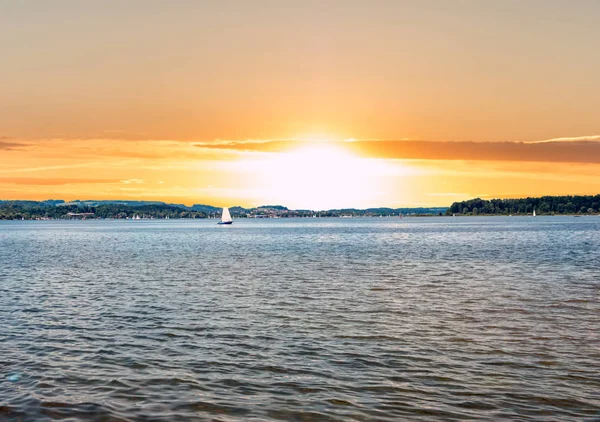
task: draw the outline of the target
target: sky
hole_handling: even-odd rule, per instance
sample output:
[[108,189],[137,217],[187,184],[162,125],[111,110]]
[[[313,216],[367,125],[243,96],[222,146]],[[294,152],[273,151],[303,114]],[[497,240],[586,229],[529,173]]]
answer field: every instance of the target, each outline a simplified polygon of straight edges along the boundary
[[314,209],[378,206],[444,206],[463,199],[600,193],[600,33],[598,1],[509,0],[499,1],[332,1],[199,1],[0,0],[0,199],[146,199],[189,204],[206,203],[221,206],[275,204]]

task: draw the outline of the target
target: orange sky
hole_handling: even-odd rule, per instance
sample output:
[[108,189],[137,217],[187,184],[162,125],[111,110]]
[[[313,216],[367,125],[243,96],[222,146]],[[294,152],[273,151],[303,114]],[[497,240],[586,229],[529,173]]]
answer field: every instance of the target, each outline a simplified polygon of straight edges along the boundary
[[600,2],[583,0],[573,3],[547,0],[488,2],[410,1],[224,1],[220,2],[172,1],[87,2],[64,0],[53,2],[5,2],[0,5],[0,199],[89,199],[128,198],[221,205],[277,203],[300,208],[442,205],[472,197],[537,196],[547,194],[595,194],[600,192],[600,122],[598,108],[600,93],[600,28],[596,23]]
[[269,203],[281,203],[294,208],[323,209],[341,207],[447,205],[454,201],[477,197],[517,197],[553,194],[590,194],[600,192],[600,143],[595,141],[567,140],[530,144],[508,143],[472,143],[397,141],[356,141],[352,142],[290,141],[200,143],[184,141],[129,141],[105,139],[57,140],[3,142],[0,146],[0,197],[7,199],[147,199],[190,204],[195,203],[254,206]]

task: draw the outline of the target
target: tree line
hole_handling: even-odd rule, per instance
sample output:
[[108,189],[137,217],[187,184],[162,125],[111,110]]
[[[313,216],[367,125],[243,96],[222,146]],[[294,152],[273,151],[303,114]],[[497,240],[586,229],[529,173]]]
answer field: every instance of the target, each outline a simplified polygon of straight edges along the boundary
[[[7,201],[0,200],[0,219],[51,219],[84,218],[82,215],[71,217],[69,213],[83,214],[90,213],[94,215],[86,215],[85,218],[116,218],[120,219],[131,218],[135,216],[154,218],[196,218],[219,217],[221,213],[221,208],[208,205],[196,204],[191,207],[179,204],[170,204],[159,202],[135,201],[73,201],[67,204],[62,200],[30,201],[21,200]],[[351,208],[322,211],[304,210],[292,210],[280,205],[270,205],[253,208],[245,208],[237,206],[229,208],[233,218],[242,218],[258,216],[269,217],[297,217],[384,216],[413,215],[442,215],[446,211],[446,207],[426,208],[377,208],[359,209]]]
[[600,212],[600,195],[583,195],[581,196],[546,196],[535,198],[503,199],[498,199],[486,200],[478,198],[460,202],[454,202],[446,212],[447,215],[459,214],[466,215],[521,215],[532,214],[535,209],[537,215],[570,214],[595,214]]
[[68,213],[94,213],[87,218],[117,218],[121,219],[130,218],[136,216],[151,218],[168,218],[172,219],[183,218],[206,218],[207,214],[203,212],[183,208],[172,205],[164,205],[160,204],[150,205],[133,206],[118,204],[104,204],[96,206],[83,206],[72,205],[54,206],[32,201],[0,201],[0,220],[42,219],[46,218],[51,219],[60,219],[71,218]]

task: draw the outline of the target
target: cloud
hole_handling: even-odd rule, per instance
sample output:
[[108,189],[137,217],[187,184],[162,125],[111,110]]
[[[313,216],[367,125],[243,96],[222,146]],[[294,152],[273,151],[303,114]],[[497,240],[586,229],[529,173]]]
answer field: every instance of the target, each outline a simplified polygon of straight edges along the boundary
[[6,170],[0,169],[0,173],[13,173],[36,172],[43,171],[60,170],[76,168],[89,167],[102,164],[100,161],[96,163],[84,163],[61,165],[47,166],[29,167],[14,169]]
[[7,139],[11,139],[12,138],[4,137],[0,137],[0,150],[10,150],[22,148],[22,147],[26,145],[20,143],[7,141]]
[[[230,149],[226,155],[225,150],[205,149],[197,148],[203,145],[190,141],[145,139],[147,140],[128,140],[116,138],[84,138],[78,139],[48,138],[24,141],[18,140],[7,142],[0,139],[0,150],[5,149],[23,150],[27,155],[27,160],[21,160],[32,162],[31,157],[38,157],[47,161],[53,160],[76,159],[80,165],[83,161],[96,160],[104,160],[108,158],[118,158],[162,162],[169,159],[182,161],[191,160],[213,159],[224,160],[228,158],[232,160],[238,158],[240,152]],[[7,147],[2,147],[3,142]]]
[[55,186],[60,185],[83,184],[109,184],[118,183],[120,180],[112,179],[88,179],[66,178],[0,178],[0,184],[28,185],[41,186]]
[[[22,154],[28,154],[21,162],[30,164],[19,169],[0,168],[0,173],[51,170],[74,167],[91,167],[103,162],[108,158],[130,159],[133,166],[150,165],[153,161],[161,168],[165,168],[170,161],[174,167],[189,163],[235,161],[246,153],[266,153],[289,152],[316,143],[311,141],[292,139],[258,140],[217,140],[210,142],[194,142],[171,140],[124,141],[116,139],[98,139],[76,140],[54,139],[22,142],[18,140],[4,140],[0,137],[0,150],[23,150]],[[591,163],[600,164],[600,135],[556,138],[538,141],[518,142],[461,142],[414,140],[406,139],[390,140],[356,139],[331,143],[363,157],[406,160],[437,160],[558,163]],[[72,159],[77,161],[64,163]]]
[[600,163],[600,143],[596,142],[583,141],[573,142],[574,141],[531,144],[516,142],[473,142],[383,141],[382,142],[356,143],[350,145],[356,145],[355,151],[362,155],[380,158],[446,160],[536,162],[566,162],[589,163]]
[[524,142],[528,144],[553,143],[558,142],[562,143],[567,142],[583,142],[587,141],[589,142],[600,141],[600,135],[588,135],[590,136],[571,137],[567,137],[555,138],[544,140]]
[[[572,138],[562,138],[540,142],[466,142],[388,140],[380,141],[365,141],[343,142],[339,145],[364,157],[394,159],[489,161],[576,163],[600,163],[600,143],[592,136],[584,139]],[[201,147],[225,150],[234,150],[250,152],[282,152],[306,146],[308,142],[284,140],[275,141],[239,142],[234,141],[214,144],[204,143]]]
[[309,141],[289,140],[255,140],[233,141],[220,141],[194,143],[193,145],[200,148],[213,149],[232,150],[250,152],[279,152],[303,146],[309,144]]

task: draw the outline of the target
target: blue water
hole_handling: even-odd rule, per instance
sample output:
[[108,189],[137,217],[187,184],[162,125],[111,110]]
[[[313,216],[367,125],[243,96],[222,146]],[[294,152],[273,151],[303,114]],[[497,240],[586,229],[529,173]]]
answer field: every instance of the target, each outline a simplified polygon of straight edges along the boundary
[[180,420],[303,420],[593,420],[600,417],[600,217],[451,217],[443,218],[403,218],[236,220],[232,226],[216,226],[215,220],[67,221],[0,222],[0,420],[86,420],[121,421]]

